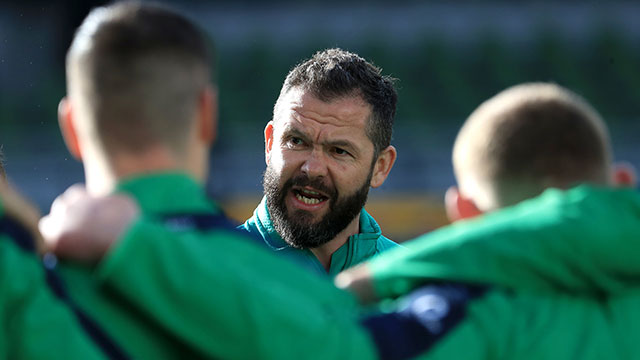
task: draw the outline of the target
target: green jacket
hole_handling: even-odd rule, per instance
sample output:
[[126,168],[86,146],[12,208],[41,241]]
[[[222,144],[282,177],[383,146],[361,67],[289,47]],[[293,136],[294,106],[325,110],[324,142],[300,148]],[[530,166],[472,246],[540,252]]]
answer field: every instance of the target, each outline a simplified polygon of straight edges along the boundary
[[[400,245],[383,236],[380,227],[373,218],[363,208],[360,214],[360,233],[351,236],[346,243],[333,253],[328,274],[334,278],[340,272],[367,260],[385,251]],[[307,268],[319,274],[327,274],[326,270],[313,253],[308,249],[301,249],[293,248],[283,240],[274,228],[266,203],[265,197],[255,210],[254,215],[238,228],[243,229],[263,240],[267,247],[281,255],[293,259]]]
[[8,225],[9,220],[5,218],[2,205],[0,202],[0,218],[2,222],[0,233],[0,310],[0,359],[104,359],[101,353],[80,327],[73,313],[53,295],[46,282],[42,265],[34,253],[29,251],[27,247],[18,247],[18,241],[28,242],[33,246],[31,239],[26,237],[19,240],[9,234],[7,227],[12,226],[15,230],[15,225]]
[[304,358],[341,359],[370,359],[376,356],[370,338],[356,323],[355,301],[350,295],[333,287],[328,280],[300,270],[298,266],[282,260],[270,252],[258,246],[243,233],[223,221],[206,228],[199,227],[196,221],[167,221],[163,215],[189,214],[222,217],[219,207],[206,197],[201,187],[188,177],[178,174],[158,174],[132,179],[120,184],[118,188],[136,198],[143,213],[96,269],[67,265],[69,279],[76,289],[76,294],[131,355],[143,359],[184,358],[259,359],[297,359]]
[[[389,312],[372,316],[368,321],[383,357],[406,358],[416,356],[427,359],[638,359],[637,339],[640,334],[640,249],[640,194],[630,189],[604,189],[582,186],[566,192],[549,190],[537,198],[483,217],[444,228],[410,242],[405,249],[388,253],[370,263],[376,293],[383,299],[409,294],[389,306]],[[392,338],[384,339],[384,327],[396,326],[393,338],[412,339],[391,344]]]

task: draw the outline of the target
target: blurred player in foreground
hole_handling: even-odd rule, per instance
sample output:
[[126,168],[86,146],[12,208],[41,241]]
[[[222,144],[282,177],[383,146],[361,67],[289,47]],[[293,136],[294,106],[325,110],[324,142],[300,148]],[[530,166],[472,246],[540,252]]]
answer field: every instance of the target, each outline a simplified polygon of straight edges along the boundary
[[285,80],[273,112],[273,119],[265,128],[265,157],[267,165],[263,180],[264,197],[251,218],[240,227],[261,238],[268,247],[280,255],[296,259],[306,267],[318,273],[331,276],[398,245],[382,235],[382,230],[374,219],[364,209],[369,189],[382,186],[396,160],[396,149],[390,144],[397,97],[391,78],[381,75],[381,70],[357,55],[340,49],[329,49],[319,52],[290,71]]
[[[71,296],[102,325],[108,336],[121,346],[126,355],[141,359],[186,358],[258,359],[345,358],[372,358],[374,354],[369,337],[353,321],[355,302],[350,295],[333,287],[330,282],[285,261],[258,245],[223,216],[218,205],[206,197],[203,187],[208,171],[208,149],[215,137],[216,91],[210,80],[210,60],[203,35],[185,18],[165,8],[141,3],[123,2],[93,10],[79,28],[67,57],[68,95],[59,106],[60,127],[69,151],[83,162],[87,187],[73,186],[55,201],[50,214],[41,221],[40,227],[51,245],[61,256],[69,258],[59,266]],[[80,219],[87,220],[90,227],[85,234],[74,230]],[[91,207],[91,200],[109,194],[106,205]],[[114,222],[101,229],[97,221],[102,215]],[[80,249],[65,245],[67,241],[78,241],[86,247]],[[118,246],[111,246],[113,232],[120,234]],[[84,199],[90,202],[86,206],[68,207]],[[96,265],[95,259],[107,255]]]
[[564,359],[587,358],[630,359],[639,356],[635,341],[640,331],[640,262],[636,261],[640,253],[640,194],[632,189],[615,188],[616,182],[631,183],[633,176],[627,171],[616,170],[612,176],[612,156],[606,127],[598,114],[581,98],[567,90],[552,84],[525,84],[508,89],[481,105],[467,120],[456,141],[453,160],[460,191],[453,189],[448,196],[454,218],[476,215],[483,211],[491,212],[473,220],[460,222],[423,236],[407,244],[408,248],[391,252],[340,275],[336,282],[358,294],[364,303],[400,297],[382,313],[365,319],[384,358],[467,359]]

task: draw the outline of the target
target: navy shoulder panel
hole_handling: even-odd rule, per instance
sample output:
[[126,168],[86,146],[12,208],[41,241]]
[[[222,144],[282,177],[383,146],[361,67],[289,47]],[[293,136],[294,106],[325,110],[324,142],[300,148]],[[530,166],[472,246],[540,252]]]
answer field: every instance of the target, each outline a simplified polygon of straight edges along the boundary
[[433,284],[418,289],[399,301],[399,305],[393,312],[376,314],[363,319],[361,323],[368,329],[377,347],[381,359],[406,359],[415,357],[427,351],[465,318],[467,305],[473,300],[483,295],[486,291],[486,287],[475,286],[460,284]]
[[25,251],[30,252],[35,252],[35,243],[32,236],[26,228],[19,223],[5,216],[0,219],[0,233],[5,234],[19,247]]
[[215,214],[198,214],[183,213],[179,214],[166,214],[158,216],[166,226],[175,231],[182,231],[197,230],[205,232],[219,229],[228,231],[240,235],[245,238],[248,238],[260,244],[264,245],[264,241],[255,234],[244,229],[233,220],[229,218],[223,213]]
[[232,220],[223,214],[198,214],[183,213],[179,214],[167,214],[159,216],[166,226],[175,231],[194,230],[206,231],[215,229],[236,230],[237,224]]

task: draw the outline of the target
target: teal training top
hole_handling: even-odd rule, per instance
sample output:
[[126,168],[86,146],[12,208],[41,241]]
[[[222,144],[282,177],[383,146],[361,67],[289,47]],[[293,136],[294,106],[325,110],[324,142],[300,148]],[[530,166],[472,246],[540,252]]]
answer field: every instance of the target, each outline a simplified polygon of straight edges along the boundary
[[[0,359],[100,359],[104,358],[93,342],[88,337],[69,308],[58,300],[53,294],[46,283],[43,269],[39,259],[25,248],[21,248],[3,229],[0,236]],[[0,218],[4,225],[8,221],[4,216],[2,204],[0,202]]]
[[[367,260],[389,249],[400,246],[383,235],[381,229],[373,217],[366,212],[363,207],[360,213],[360,232],[349,237],[346,243],[332,254],[330,266],[328,273],[331,277],[335,277],[340,272]],[[327,274],[327,271],[312,252],[308,249],[298,249],[291,246],[283,240],[274,228],[266,203],[266,197],[261,202],[255,210],[253,216],[238,228],[245,230],[263,240],[267,247],[281,255],[292,259],[300,263],[305,267],[319,274]]]
[[356,322],[357,306],[351,295],[332,286],[329,280],[310,273],[259,246],[244,233],[220,220],[217,226],[206,228],[192,227],[189,221],[167,222],[164,216],[185,214],[211,216],[219,220],[224,219],[217,204],[207,198],[201,186],[184,174],[154,174],[130,179],[118,185],[118,189],[135,197],[142,210],[142,215],[130,228],[95,269],[67,264],[67,277],[85,308],[93,313],[132,356],[142,359],[195,358],[249,359],[373,359],[377,356],[369,336]]
[[[632,359],[640,357],[637,342],[640,331],[640,194],[630,189],[605,189],[583,186],[568,191],[549,190],[539,197],[485,216],[446,227],[408,243],[406,249],[390,252],[369,263],[376,293],[382,298],[404,297],[387,307],[389,312],[368,318],[367,325],[373,332],[383,357],[441,359]],[[381,329],[394,329],[392,336]]]

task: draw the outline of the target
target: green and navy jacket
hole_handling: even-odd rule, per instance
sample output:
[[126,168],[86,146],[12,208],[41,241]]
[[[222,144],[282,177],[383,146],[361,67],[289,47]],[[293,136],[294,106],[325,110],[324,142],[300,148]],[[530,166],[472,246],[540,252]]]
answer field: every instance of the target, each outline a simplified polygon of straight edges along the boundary
[[0,359],[101,359],[105,358],[80,324],[78,319],[69,306],[56,296],[49,285],[43,267],[35,253],[35,246],[30,234],[18,223],[5,216],[1,202],[0,204]]
[[637,359],[640,355],[637,344],[640,330],[640,193],[631,189],[607,189],[582,186],[569,191],[549,190],[539,197],[483,217],[446,227],[408,243],[406,248],[390,252],[373,260],[368,266],[372,276],[375,293],[382,299],[391,299],[382,313],[374,315],[363,321],[372,332],[382,358],[463,359]]
[[[329,276],[334,277],[340,272],[372,258],[385,251],[400,246],[383,235],[381,229],[373,217],[366,212],[363,207],[359,215],[360,229],[359,233],[349,237],[346,243],[332,254],[330,266],[328,272]],[[255,238],[260,239],[272,250],[283,256],[293,259],[312,271],[319,274],[327,274],[327,270],[323,266],[309,249],[298,249],[291,246],[284,241],[274,228],[266,203],[266,197],[261,202],[255,210],[253,216],[239,227],[254,235]]]
[[210,358],[231,359],[372,359],[377,357],[370,335],[358,325],[356,301],[351,295],[334,287],[328,278],[319,277],[259,246],[225,217],[216,203],[208,198],[200,185],[186,175],[181,174],[159,173],[128,179],[118,184],[118,191],[131,195],[139,203],[142,213],[96,267],[65,262],[62,271],[71,293],[81,307],[89,312],[131,357],[142,359]]

